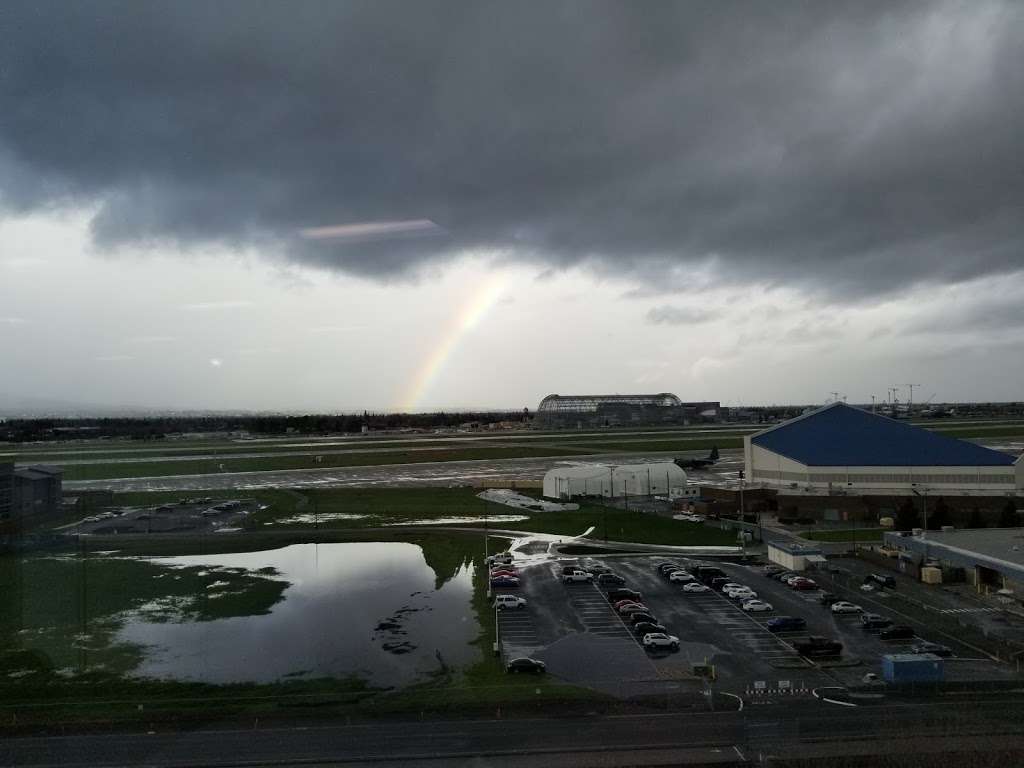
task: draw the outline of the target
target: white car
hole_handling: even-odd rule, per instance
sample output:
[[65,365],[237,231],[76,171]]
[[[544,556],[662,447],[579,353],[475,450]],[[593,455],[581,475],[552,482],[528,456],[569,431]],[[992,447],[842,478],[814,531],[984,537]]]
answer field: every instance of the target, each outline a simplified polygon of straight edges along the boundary
[[695,581],[695,577],[684,571],[674,571],[669,576],[669,580],[672,582],[678,582],[687,583]]
[[835,614],[846,614],[859,613],[863,610],[860,606],[847,601],[838,601],[840,602],[833,603],[830,610]]
[[526,606],[527,602],[525,598],[520,597],[513,595],[503,594],[495,596],[494,603],[495,608],[499,610],[510,609],[520,609]]
[[562,578],[564,583],[588,583],[593,581],[593,575],[585,571],[579,570],[575,570],[568,573],[565,573]]
[[663,633],[652,633],[644,635],[642,642],[643,646],[648,649],[663,648],[669,648],[673,650],[678,650],[679,646],[679,638],[674,636]]
[[741,584],[737,583],[729,582],[724,584],[720,586],[720,591],[724,593],[731,590],[740,589],[747,589],[746,585]]
[[685,583],[681,591],[688,593],[700,593],[710,591],[707,586],[698,582]]
[[731,599],[744,599],[757,598],[758,596],[756,592],[746,587],[741,588],[725,590],[722,592]]
[[494,566],[500,564],[511,564],[513,560],[513,556],[509,553],[501,553],[489,556],[486,560],[487,566]]
[[769,612],[773,611],[773,607],[771,604],[761,600],[751,599],[741,604],[741,609],[746,612]]
[[806,577],[804,577],[798,574],[794,574],[794,575],[786,577],[780,581],[788,586],[790,586],[793,581]]

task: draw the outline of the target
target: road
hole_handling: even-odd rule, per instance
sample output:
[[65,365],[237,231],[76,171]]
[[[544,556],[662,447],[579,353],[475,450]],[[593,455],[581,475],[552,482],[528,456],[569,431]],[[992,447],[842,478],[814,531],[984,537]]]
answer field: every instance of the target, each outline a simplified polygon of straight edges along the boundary
[[[804,753],[839,755],[873,750],[881,755],[911,746],[962,750],[972,736],[986,736],[980,746],[989,749],[1023,749],[1022,702],[1018,697],[985,702],[923,703],[840,709],[819,701],[755,711],[660,713],[558,718],[556,710],[546,718],[433,721],[310,724],[297,727],[226,726],[182,732],[121,733],[13,738],[0,741],[0,764],[35,768],[145,764],[149,766],[339,764],[370,760],[378,765],[431,764],[509,765],[514,758],[516,765],[648,765],[662,763],[644,758],[646,752],[672,759],[675,764],[741,764],[764,752],[794,756]],[[922,741],[908,744],[910,734]]]
[[[225,489],[253,489],[283,487],[378,487],[467,485],[485,481],[539,481],[549,469],[558,465],[569,464],[641,463],[664,461],[680,454],[675,451],[637,454],[599,454],[575,456],[389,464],[368,466],[245,472],[90,480],[84,481],[64,481],[63,486],[66,490],[109,489],[115,491],[183,491]],[[687,472],[696,481],[709,484],[714,478],[727,483],[742,463],[742,452],[737,449],[723,452],[715,472]]]

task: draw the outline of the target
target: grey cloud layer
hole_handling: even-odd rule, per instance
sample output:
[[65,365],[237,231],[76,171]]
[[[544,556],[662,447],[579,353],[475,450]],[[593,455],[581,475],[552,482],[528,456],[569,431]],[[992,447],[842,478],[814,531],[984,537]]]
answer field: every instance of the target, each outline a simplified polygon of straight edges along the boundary
[[[558,267],[587,262],[657,284],[661,273],[712,260],[722,277],[811,283],[851,297],[890,291],[919,280],[947,281],[1024,267],[1024,152],[1024,5],[1013,2],[915,3],[680,3],[282,2],[133,2],[121,3],[4,3],[0,8],[0,205],[21,212],[56,202],[98,205],[92,233],[101,246],[158,238],[184,245],[211,241],[281,248],[296,260],[374,276],[401,274],[471,247]],[[434,221],[445,235],[352,243],[304,241],[295,235],[303,227],[422,219]]]

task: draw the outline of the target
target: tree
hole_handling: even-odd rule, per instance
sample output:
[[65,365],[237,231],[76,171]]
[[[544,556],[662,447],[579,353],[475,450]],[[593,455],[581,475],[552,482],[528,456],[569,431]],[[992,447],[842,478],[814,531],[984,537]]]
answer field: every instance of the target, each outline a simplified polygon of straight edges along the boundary
[[986,527],[985,523],[978,507],[974,507],[967,522],[966,527],[972,529],[977,529]]
[[998,527],[1005,528],[1017,527],[1019,524],[1019,520],[1016,509],[1016,501],[1013,499],[1008,499],[1001,511],[998,524]]
[[938,530],[943,526],[949,524],[949,507],[941,496],[934,503],[932,512],[927,521],[928,528],[932,530]]
[[919,526],[920,520],[919,515],[911,498],[907,496],[900,504],[896,511],[894,521],[896,529],[903,531],[910,530],[915,527]]

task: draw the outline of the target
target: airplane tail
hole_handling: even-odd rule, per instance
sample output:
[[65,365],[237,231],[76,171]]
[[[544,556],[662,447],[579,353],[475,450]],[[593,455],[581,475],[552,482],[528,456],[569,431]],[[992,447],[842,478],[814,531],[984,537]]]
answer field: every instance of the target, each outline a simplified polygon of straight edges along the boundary
[[717,461],[719,458],[719,452],[718,447],[714,445],[708,458],[712,461]]

